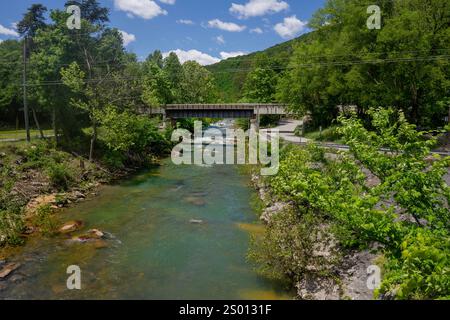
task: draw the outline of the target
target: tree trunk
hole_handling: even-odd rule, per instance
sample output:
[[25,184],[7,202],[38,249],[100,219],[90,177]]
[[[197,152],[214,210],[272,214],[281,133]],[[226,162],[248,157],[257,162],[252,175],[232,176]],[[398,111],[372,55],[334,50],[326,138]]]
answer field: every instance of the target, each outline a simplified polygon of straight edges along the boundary
[[89,161],[91,162],[93,161],[94,149],[97,138],[97,126],[95,118],[94,120],[93,118],[92,123],[93,133],[91,139],[89,157]]
[[55,139],[55,142],[57,146],[58,144],[58,137],[56,123],[56,107],[53,107],[52,116],[52,126]]
[[45,138],[42,128],[40,126],[35,109],[34,107],[31,108],[33,116],[37,129],[39,130],[41,139],[45,139]]

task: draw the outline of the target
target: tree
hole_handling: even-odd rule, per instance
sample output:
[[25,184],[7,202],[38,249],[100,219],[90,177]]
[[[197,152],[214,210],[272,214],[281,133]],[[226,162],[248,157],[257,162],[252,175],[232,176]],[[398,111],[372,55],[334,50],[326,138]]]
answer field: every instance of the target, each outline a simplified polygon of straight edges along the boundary
[[155,50],[154,52],[147,57],[146,61],[148,62],[152,62],[156,65],[161,69],[163,68],[164,64],[164,59],[162,54],[160,50]]
[[22,66],[20,62],[17,58],[21,56],[22,52],[22,48],[20,42],[13,40],[7,40],[0,43],[0,55],[4,62],[0,64],[0,117],[2,121],[6,121],[14,119],[18,122],[19,109],[22,97],[21,96],[20,86],[21,82],[21,72]]
[[192,61],[189,61],[183,64],[183,69],[181,87],[181,92],[180,103],[211,103],[217,101],[217,93],[212,74],[205,68],[196,62]]
[[171,88],[171,84],[165,72],[158,67],[153,61],[146,61],[144,64],[144,83],[142,95],[143,101],[151,107],[158,107],[161,105],[172,103],[173,99]]
[[109,21],[109,9],[105,7],[101,7],[97,0],[70,0],[66,2],[65,6],[76,5],[80,7],[81,13],[81,18],[95,25],[103,25]]
[[[45,16],[44,16],[47,11],[46,7],[40,4],[33,4],[28,10],[21,21],[17,25],[18,33],[23,37],[24,45],[23,56],[24,54],[24,63],[26,63],[28,58],[32,52],[35,46],[33,38],[38,30],[43,30],[47,25],[45,21]],[[44,138],[44,134],[40,126],[37,116],[35,108],[31,107],[32,112],[35,123],[39,131],[42,138]],[[26,124],[27,131],[27,137],[29,137],[29,129]],[[26,77],[26,69],[24,69],[24,74]],[[23,66],[24,68],[27,66]]]
[[278,76],[276,70],[276,62],[272,60],[265,54],[261,54],[256,59],[252,71],[248,75],[244,85],[243,95],[245,100],[248,102],[267,103],[273,103],[276,99],[275,95],[278,81]]
[[47,11],[47,8],[41,4],[33,4],[28,10],[21,21],[17,25],[18,33],[22,36],[33,38],[38,30],[44,29],[46,27],[45,16],[44,16]]
[[177,55],[175,53],[171,52],[168,57],[164,58],[164,65],[163,70],[166,75],[169,82],[170,86],[175,102],[179,100],[180,96],[181,85],[183,70],[183,68],[179,60]]

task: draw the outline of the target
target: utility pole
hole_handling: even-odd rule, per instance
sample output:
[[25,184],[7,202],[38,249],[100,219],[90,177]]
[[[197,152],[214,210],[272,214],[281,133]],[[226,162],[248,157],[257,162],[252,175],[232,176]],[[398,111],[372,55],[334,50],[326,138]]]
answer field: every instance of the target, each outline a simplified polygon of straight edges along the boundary
[[23,48],[23,97],[24,113],[24,117],[26,134],[26,138],[27,142],[31,142],[29,123],[29,116],[27,100],[27,87],[26,83],[27,79],[26,76],[27,70],[26,72],[27,62],[27,43],[28,37],[26,36],[24,37]]

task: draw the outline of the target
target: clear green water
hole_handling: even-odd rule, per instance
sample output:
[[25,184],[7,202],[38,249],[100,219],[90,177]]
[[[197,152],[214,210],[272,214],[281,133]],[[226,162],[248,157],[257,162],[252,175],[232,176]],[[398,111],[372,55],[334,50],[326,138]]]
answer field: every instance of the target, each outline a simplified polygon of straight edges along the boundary
[[[196,166],[174,166],[168,159],[162,166],[139,175],[124,183],[104,188],[99,196],[61,212],[63,221],[78,219],[85,222],[84,231],[95,227],[110,234],[106,248],[99,249],[93,244],[70,243],[63,237],[33,240],[27,245],[18,259],[23,265],[8,282],[7,288],[0,292],[0,298],[21,299],[247,299],[282,298],[287,297],[274,284],[258,276],[246,259],[250,235],[237,224],[255,223],[257,218],[250,204],[253,195],[246,176],[239,173],[235,166],[200,167]],[[70,265],[79,265],[82,271],[82,290],[69,291],[66,287],[66,268]],[[191,224],[190,219],[200,219],[204,221],[202,225]]]

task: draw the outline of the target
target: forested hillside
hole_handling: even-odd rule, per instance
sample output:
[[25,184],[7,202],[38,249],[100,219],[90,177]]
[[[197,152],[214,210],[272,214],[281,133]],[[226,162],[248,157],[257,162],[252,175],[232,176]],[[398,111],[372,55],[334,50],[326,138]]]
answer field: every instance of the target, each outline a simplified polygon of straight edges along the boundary
[[262,51],[256,52],[246,55],[227,59],[213,65],[207,66],[207,69],[212,72],[215,78],[217,87],[220,88],[220,98],[225,102],[235,102],[240,100],[243,96],[242,88],[246,80],[247,76],[253,69],[253,67],[258,56],[265,55],[280,65],[279,72],[281,72],[288,64],[296,45],[302,42],[306,42],[310,39],[312,34],[305,34],[295,39],[285,42],[279,44]]

